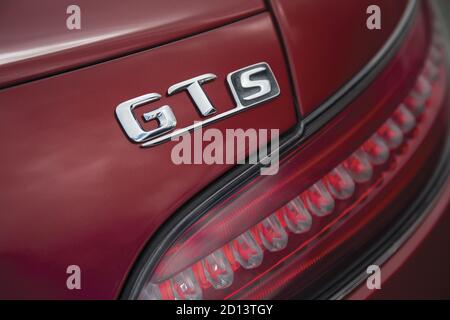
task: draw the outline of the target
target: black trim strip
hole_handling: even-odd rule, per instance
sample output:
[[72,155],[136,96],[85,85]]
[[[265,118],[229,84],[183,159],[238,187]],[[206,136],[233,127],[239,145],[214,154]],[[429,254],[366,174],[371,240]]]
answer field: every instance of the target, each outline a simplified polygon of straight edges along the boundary
[[[251,165],[247,164],[237,166],[211,184],[210,186],[185,205],[164,224],[149,241],[130,272],[120,296],[121,299],[136,299],[147,277],[153,270],[159,259],[175,241],[178,236],[210,210],[213,206],[233,193],[243,185],[258,175],[263,164],[261,163]],[[304,142],[309,136],[318,130],[341,111],[367,87],[391,60],[398,50],[414,19],[417,8],[417,0],[410,0],[408,6],[396,29],[383,47],[365,67],[351,80],[321,105],[318,109],[301,121],[285,135],[281,137],[279,152],[281,158]]]

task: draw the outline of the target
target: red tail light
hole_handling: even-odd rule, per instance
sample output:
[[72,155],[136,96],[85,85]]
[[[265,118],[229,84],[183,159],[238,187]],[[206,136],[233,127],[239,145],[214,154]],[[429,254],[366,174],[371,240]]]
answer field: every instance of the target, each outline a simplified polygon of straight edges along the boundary
[[[354,234],[360,234],[360,238],[369,238],[392,221],[405,204],[392,204],[387,194],[400,192],[398,185],[413,183],[415,176],[409,168],[414,167],[414,172],[427,169],[427,165],[432,166],[434,151],[440,147],[438,143],[429,143],[430,139],[447,131],[445,126],[439,123],[439,116],[448,112],[442,107],[447,83],[442,47],[436,38],[429,46],[425,58],[404,68],[403,61],[394,60],[385,72],[387,77],[400,67],[405,75],[415,74],[415,82],[407,91],[391,92],[375,103],[374,111],[367,112],[367,122],[374,115],[379,123],[365,129],[362,124],[342,134],[343,138],[322,155],[314,155],[309,146],[299,148],[282,159],[279,173],[274,176],[257,177],[204,212],[198,212],[198,219],[184,227],[181,233],[166,243],[170,245],[140,277],[141,284],[135,290],[136,296],[142,299],[232,299],[239,298],[256,299],[288,296],[307,287],[312,281],[313,267],[322,260],[331,259],[328,264],[324,262],[322,268],[331,269],[333,259],[340,259],[339,252]],[[412,34],[397,56],[406,55],[405,51],[413,42]],[[338,119],[323,135],[328,139],[335,132]],[[340,123],[345,128],[355,124],[355,119],[343,118]],[[419,33],[425,29],[423,15],[414,30]],[[378,225],[366,234],[361,236],[369,224]],[[350,146],[339,147],[351,140]],[[421,72],[415,72],[417,64]],[[400,84],[399,89],[409,85]],[[319,136],[311,145],[319,141]],[[410,192],[414,196],[414,187]]]

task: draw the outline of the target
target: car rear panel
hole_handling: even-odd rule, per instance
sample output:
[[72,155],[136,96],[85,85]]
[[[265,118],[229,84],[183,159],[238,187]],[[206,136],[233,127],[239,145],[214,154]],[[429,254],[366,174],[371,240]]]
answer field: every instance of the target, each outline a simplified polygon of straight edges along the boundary
[[[2,156],[0,162],[0,298],[93,299],[138,298],[139,291],[155,277],[158,265],[174,243],[189,229],[215,209],[241,199],[245,211],[259,195],[266,206],[259,207],[261,219],[275,211],[293,196],[305,192],[334,168],[344,162],[382,127],[414,89],[427,61],[435,32],[433,15],[425,1],[347,1],[343,3],[330,0],[302,1],[269,0],[209,1],[137,1],[103,4],[114,9],[105,14],[98,3],[82,2],[85,31],[68,33],[56,16],[70,3],[42,2],[41,7],[47,18],[44,24],[28,18],[28,24],[19,23],[6,14],[21,11],[25,17],[35,16],[36,7],[18,2],[4,2],[0,27],[7,24],[12,32],[0,34],[3,45],[0,54],[0,143]],[[431,111],[420,119],[420,126],[393,155],[394,159],[378,171],[378,180],[372,185],[365,185],[353,199],[355,203],[337,201],[338,215],[314,220],[313,237],[297,248],[291,247],[272,258],[267,251],[266,270],[247,274],[241,283],[237,269],[233,292],[215,291],[205,285],[206,297],[246,299],[336,297],[348,279],[336,277],[336,270],[353,275],[346,268],[395,224],[428,182],[438,166],[446,149],[448,130],[447,72],[442,67],[428,103]],[[138,109],[137,116],[169,103],[176,115],[178,129],[202,119],[187,94],[167,95],[168,88],[175,83],[207,73],[217,74],[217,79],[202,86],[219,114],[234,108],[233,98],[226,84],[227,73],[260,62],[270,65],[282,93],[277,98],[211,125],[224,133],[226,129],[279,129],[281,136],[281,173],[272,177],[245,176],[247,167],[228,164],[175,165],[171,158],[173,140],[147,149],[128,140],[113,112],[119,103],[151,92],[162,94],[162,99]],[[365,27],[366,9],[369,4],[378,4],[384,13],[382,30],[369,30]],[[79,264],[83,273],[83,290],[67,290],[65,269],[70,264]],[[269,193],[278,183],[291,186],[285,190]],[[214,233],[208,244],[225,235]],[[354,291],[353,297],[368,297],[365,293]]]
[[[175,165],[170,158],[174,141],[148,149],[141,148],[127,139],[115,118],[114,111],[118,103],[149,92],[157,92],[164,95],[171,84],[212,71],[218,76],[217,80],[204,85],[205,90],[219,113],[235,107],[225,84],[228,72],[262,61],[269,63],[276,76],[281,89],[279,98],[264,105],[225,120],[215,126],[223,132],[228,128],[279,128],[282,134],[297,124],[297,117],[284,58],[269,14],[263,13],[247,19],[169,44],[103,63],[2,90],[0,96],[3,108],[0,124],[0,143],[2,147],[0,192],[1,214],[0,253],[7,257],[1,265],[2,297],[43,298],[115,298],[133,262],[146,242],[173,212],[229,169],[232,165]],[[142,108],[142,113],[167,103],[173,106],[180,128],[200,119],[187,94],[177,94]],[[65,273],[57,273],[74,261],[85,271],[85,285],[82,291],[68,291],[65,287]],[[24,283],[16,279],[28,279]]]

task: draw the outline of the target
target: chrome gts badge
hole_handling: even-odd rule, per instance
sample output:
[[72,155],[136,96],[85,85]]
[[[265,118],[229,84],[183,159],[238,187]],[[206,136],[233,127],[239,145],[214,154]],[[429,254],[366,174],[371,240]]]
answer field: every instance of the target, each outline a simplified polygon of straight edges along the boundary
[[274,75],[268,64],[263,62],[229,73],[226,79],[236,103],[235,107],[223,113],[215,115],[216,110],[209,100],[202,88],[203,83],[217,79],[216,75],[209,73],[172,85],[167,92],[168,96],[185,91],[189,94],[201,116],[209,118],[202,121],[198,121],[187,127],[175,130],[177,121],[170,105],[164,105],[150,112],[143,114],[143,122],[156,121],[157,128],[147,131],[142,128],[135,116],[133,109],[158,100],[162,97],[157,93],[149,93],[123,102],[116,107],[116,115],[125,132],[133,142],[140,143],[142,147],[150,147],[162,143],[200,127],[210,124],[276,97],[281,93]]

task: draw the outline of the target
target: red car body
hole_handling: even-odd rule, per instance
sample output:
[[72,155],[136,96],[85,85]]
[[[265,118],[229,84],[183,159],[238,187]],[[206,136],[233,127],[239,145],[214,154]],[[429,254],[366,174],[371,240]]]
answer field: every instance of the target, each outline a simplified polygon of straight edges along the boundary
[[[273,0],[111,1],[80,1],[82,29],[68,31],[65,24],[68,1],[46,1],[36,2],[4,1],[0,4],[0,133],[0,299],[104,299],[131,298],[147,256],[157,241],[164,238],[169,221],[183,214],[186,206],[235,169],[235,165],[175,165],[171,160],[172,141],[145,150],[127,140],[114,115],[115,106],[124,101],[150,92],[165,93],[172,84],[209,72],[217,75],[217,79],[203,86],[218,112],[225,112],[234,104],[225,84],[228,72],[263,61],[268,63],[276,76],[281,93],[276,99],[212,125],[223,132],[231,128],[279,129],[284,138],[298,133],[297,145],[302,183],[309,185],[342,161],[382,125],[411,89],[423,66],[433,35],[434,16],[428,1],[390,1]],[[446,171],[438,171],[439,163],[448,161],[445,151],[448,124],[447,73],[444,67],[441,72],[444,83],[435,89],[435,100],[442,110],[426,125],[430,128],[414,146],[414,161],[405,161],[405,168],[363,208],[369,218],[336,232],[332,249],[316,249],[334,253],[336,261],[320,258],[323,263],[299,280],[287,279],[293,284],[267,296],[260,294],[238,296],[249,298],[450,298],[449,255],[444,246],[450,238],[450,187]],[[387,224],[393,224],[413,199],[419,196],[435,172],[442,178],[420,211],[396,240],[383,240],[380,236]],[[187,94],[161,97],[161,104],[171,103],[180,128],[200,119]],[[344,267],[356,264],[363,268],[384,255],[382,263],[382,290],[368,290],[359,272],[352,272]],[[382,11],[382,30],[366,29],[367,7],[376,3]],[[66,268],[75,264],[82,270],[82,290],[68,290]],[[381,250],[361,263],[358,243],[370,245],[379,237]],[[378,216],[391,214],[392,220],[374,223]],[[327,272],[334,263],[344,271],[338,274]],[[373,236],[365,240],[365,227],[375,232]],[[139,114],[152,110],[150,106],[143,106]],[[297,280],[308,284],[296,286]]]

